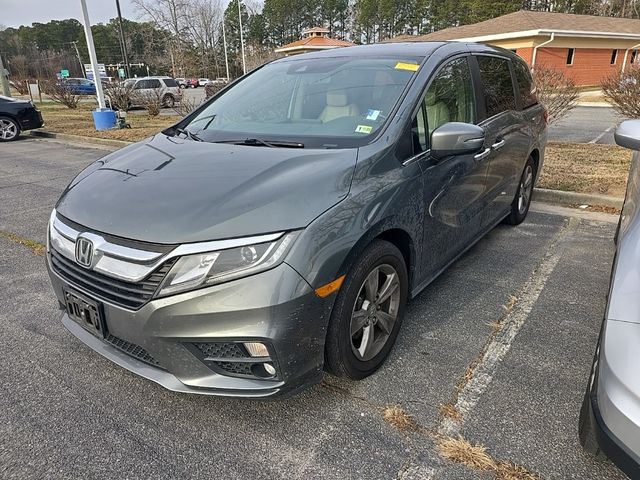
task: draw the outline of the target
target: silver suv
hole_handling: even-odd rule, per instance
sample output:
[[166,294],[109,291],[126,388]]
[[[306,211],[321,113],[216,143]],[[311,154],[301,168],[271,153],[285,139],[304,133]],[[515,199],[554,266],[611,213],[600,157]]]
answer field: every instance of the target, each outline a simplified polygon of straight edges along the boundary
[[143,77],[139,78],[129,79],[124,82],[124,86],[131,89],[131,106],[143,106],[148,102],[150,98],[157,98],[163,107],[171,108],[182,99],[182,92],[176,80],[170,77]]

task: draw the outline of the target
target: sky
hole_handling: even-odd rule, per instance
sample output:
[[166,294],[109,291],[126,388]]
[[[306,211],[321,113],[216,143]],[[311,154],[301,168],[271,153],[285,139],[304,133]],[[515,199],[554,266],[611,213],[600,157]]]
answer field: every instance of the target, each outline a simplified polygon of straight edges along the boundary
[[[80,0],[0,0],[0,24],[9,27],[17,27],[21,25],[30,25],[34,22],[45,23],[54,19],[60,20],[70,18],[81,20],[82,16]],[[109,22],[108,20],[117,16],[115,0],[86,0],[90,20],[92,24]],[[123,17],[134,20],[138,19],[139,15],[133,7],[131,0],[119,0]]]

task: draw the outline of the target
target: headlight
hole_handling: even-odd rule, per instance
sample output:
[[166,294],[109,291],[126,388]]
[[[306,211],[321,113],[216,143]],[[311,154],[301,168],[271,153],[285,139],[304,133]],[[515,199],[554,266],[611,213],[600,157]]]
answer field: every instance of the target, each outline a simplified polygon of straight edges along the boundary
[[218,251],[183,256],[173,266],[165,278],[156,296],[164,296],[228,281],[260,272],[274,267],[281,263],[293,242],[297,236],[299,232],[291,232],[272,242],[249,245]]

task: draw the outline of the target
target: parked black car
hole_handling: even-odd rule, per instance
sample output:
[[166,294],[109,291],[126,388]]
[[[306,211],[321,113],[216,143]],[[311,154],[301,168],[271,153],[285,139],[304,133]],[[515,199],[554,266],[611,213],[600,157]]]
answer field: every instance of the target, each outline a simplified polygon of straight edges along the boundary
[[43,127],[44,123],[41,113],[30,101],[21,100],[3,96],[0,96],[0,142],[15,140],[22,131]]

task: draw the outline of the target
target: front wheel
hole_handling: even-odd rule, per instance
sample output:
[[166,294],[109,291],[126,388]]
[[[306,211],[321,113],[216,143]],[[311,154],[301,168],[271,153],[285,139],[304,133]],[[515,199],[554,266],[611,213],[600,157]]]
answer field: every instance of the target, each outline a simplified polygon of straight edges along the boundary
[[362,379],[374,373],[383,364],[395,342],[404,314],[408,293],[408,274],[404,259],[400,251],[391,243],[379,239],[369,245],[351,268],[336,299],[331,316],[328,329],[325,353],[327,370],[332,374],[357,380]]
[[506,222],[512,225],[518,225],[523,222],[527,215],[529,210],[533,192],[536,170],[533,159],[530,156],[526,163],[521,177],[516,195],[512,203],[509,215],[506,219]]
[[20,127],[18,123],[14,120],[12,118],[0,116],[0,142],[11,141],[17,139],[20,133]]

